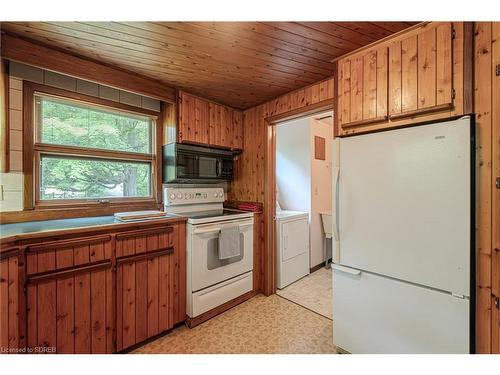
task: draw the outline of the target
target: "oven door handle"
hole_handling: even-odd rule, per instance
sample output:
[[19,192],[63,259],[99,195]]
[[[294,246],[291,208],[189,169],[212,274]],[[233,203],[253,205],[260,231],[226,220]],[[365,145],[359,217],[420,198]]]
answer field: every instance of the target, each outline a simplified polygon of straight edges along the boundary
[[[195,229],[193,230],[193,234],[204,234],[215,233],[220,232],[221,228],[222,227],[218,226],[216,227],[212,227],[199,229]],[[254,223],[247,223],[245,224],[239,224],[239,226],[240,232],[243,228],[254,225],[252,224]]]

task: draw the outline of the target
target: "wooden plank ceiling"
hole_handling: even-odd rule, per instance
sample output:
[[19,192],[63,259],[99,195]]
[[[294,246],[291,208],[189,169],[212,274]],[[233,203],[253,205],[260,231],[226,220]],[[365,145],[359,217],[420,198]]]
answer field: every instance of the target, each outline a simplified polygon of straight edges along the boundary
[[282,94],[333,75],[332,59],[413,25],[415,22],[101,22],[2,22],[1,27],[4,31],[79,55],[156,79],[168,85],[177,87],[235,108],[245,109],[269,100]]

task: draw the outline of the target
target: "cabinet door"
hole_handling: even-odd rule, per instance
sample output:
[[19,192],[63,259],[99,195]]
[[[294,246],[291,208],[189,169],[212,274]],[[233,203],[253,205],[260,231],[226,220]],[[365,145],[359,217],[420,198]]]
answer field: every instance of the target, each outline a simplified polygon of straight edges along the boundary
[[47,353],[113,353],[113,333],[114,319],[112,273],[111,261],[103,261],[95,264],[67,270],[36,274],[27,278],[27,346],[35,353],[40,352],[40,348],[44,348]]
[[121,237],[117,236],[117,351],[125,349],[170,329],[176,324],[185,320],[186,299],[185,294],[185,256],[179,243],[182,238],[179,227],[175,226],[173,230],[141,235],[137,233]]
[[15,350],[19,345],[18,318],[19,299],[18,296],[18,256],[12,256],[0,260],[0,353],[16,353]]
[[199,144],[208,144],[209,142],[208,138],[209,106],[208,102],[197,97],[183,92],[179,93],[179,120],[178,141]]
[[357,126],[367,123],[378,122],[383,121],[387,119],[387,70],[388,54],[387,47],[382,47],[365,52],[365,51],[338,61],[338,73],[339,79],[338,83],[339,123],[342,128]]
[[225,106],[214,103],[210,103],[209,118],[210,118],[209,127],[209,143],[213,146],[237,149],[243,149],[243,112],[229,108]]
[[452,23],[448,22],[429,24],[416,33],[391,43],[389,47],[389,115],[392,120],[451,108],[453,103],[452,42]]
[[227,107],[214,103],[210,103],[210,112],[209,119],[210,117],[209,130],[210,128],[209,137],[209,141],[210,145],[220,147],[225,147],[230,148],[232,144],[232,111]]

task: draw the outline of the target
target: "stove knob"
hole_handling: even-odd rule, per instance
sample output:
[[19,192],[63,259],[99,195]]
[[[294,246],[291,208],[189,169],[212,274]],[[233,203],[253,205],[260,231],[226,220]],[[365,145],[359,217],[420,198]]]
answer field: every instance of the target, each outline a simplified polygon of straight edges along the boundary
[[176,194],[172,193],[169,195],[170,200],[174,200],[176,196],[174,195]]
[[216,191],[214,194],[214,198],[217,198],[218,197],[218,193]]
[[182,199],[182,193],[178,193],[177,196],[178,199]]
[[208,198],[206,197],[208,196],[206,192],[204,195],[204,198]]
[[221,198],[223,198],[224,194],[225,193],[221,192],[217,195]]

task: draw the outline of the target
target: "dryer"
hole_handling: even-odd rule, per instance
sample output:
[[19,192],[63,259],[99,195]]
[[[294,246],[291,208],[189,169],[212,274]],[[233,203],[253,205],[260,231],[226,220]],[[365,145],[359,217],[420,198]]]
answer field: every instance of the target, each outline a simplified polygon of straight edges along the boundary
[[309,219],[309,213],[307,212],[284,210],[278,210],[276,214],[277,261],[276,264],[277,284],[277,288],[281,289],[303,277],[310,273],[310,248]]

